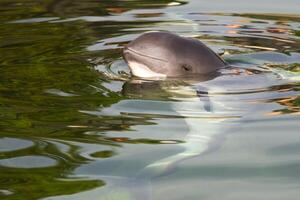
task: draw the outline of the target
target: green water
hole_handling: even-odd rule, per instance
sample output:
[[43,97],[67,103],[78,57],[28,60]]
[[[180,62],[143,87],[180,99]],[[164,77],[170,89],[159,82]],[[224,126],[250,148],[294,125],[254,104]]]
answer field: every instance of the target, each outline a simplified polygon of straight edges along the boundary
[[[22,0],[0,0],[0,196],[2,200],[69,199],[173,199],[203,199],[207,200],[226,199],[299,199],[300,191],[299,173],[300,169],[300,138],[299,134],[300,94],[299,74],[300,70],[300,10],[296,0],[280,1],[253,1],[243,4],[239,1],[208,1],[204,0],[178,1],[112,1],[48,0],[44,1]],[[179,91],[172,93],[161,88],[169,88],[169,83],[134,84],[121,54],[123,45],[145,32],[151,30],[165,30],[199,39],[225,58],[230,64],[244,68],[272,70],[278,74],[265,79],[258,74],[252,76],[244,82],[229,76],[208,81],[207,87],[213,86],[211,98],[211,112],[200,102],[194,102],[191,97]],[[208,151],[173,164],[171,169],[158,168],[160,173],[146,167],[160,160],[184,151],[182,143],[190,144],[185,137],[190,131],[199,131],[199,135],[212,131],[213,135],[206,144]],[[198,150],[197,145],[187,146]]]

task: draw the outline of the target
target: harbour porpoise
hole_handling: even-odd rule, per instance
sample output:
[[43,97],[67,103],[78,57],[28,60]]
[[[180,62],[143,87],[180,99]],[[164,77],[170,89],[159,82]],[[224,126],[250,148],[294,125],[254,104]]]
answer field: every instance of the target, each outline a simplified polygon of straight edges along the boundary
[[169,32],[150,32],[143,34],[128,44],[123,51],[123,56],[129,67],[131,72],[135,76],[144,78],[159,77],[175,77],[205,75],[213,73],[222,68],[226,67],[226,62],[208,47],[197,39],[182,37]]

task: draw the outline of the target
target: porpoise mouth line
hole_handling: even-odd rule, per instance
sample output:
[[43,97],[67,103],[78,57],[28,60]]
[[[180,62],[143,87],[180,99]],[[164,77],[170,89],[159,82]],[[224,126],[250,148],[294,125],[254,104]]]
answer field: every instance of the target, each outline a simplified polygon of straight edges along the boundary
[[127,46],[126,50],[131,52],[140,56],[146,57],[157,60],[164,62],[168,62],[169,61],[159,58],[158,58],[144,54],[143,54],[132,49],[128,47]]

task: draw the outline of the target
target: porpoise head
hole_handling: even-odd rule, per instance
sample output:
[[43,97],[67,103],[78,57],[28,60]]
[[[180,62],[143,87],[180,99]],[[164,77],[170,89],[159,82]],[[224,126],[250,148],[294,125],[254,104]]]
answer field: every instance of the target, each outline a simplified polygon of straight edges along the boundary
[[123,56],[129,67],[133,75],[144,78],[161,77],[180,77],[185,76],[206,75],[217,71],[217,70],[226,66],[226,64],[220,57],[204,44],[198,40],[190,38],[181,37],[177,35],[167,32],[150,32],[142,35],[128,44],[124,49]]

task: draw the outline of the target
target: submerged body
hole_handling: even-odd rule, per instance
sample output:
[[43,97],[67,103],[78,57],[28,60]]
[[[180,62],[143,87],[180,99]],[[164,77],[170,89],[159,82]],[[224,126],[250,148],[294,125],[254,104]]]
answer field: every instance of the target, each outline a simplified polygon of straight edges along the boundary
[[226,66],[226,63],[220,57],[204,44],[198,40],[190,38],[181,37],[177,35],[167,32],[150,32],[142,35],[131,42],[124,48],[123,55],[133,75],[144,78],[157,77],[175,77],[205,75],[213,73]]
[[[226,90],[216,91],[233,75],[236,77],[232,79],[240,82],[239,76],[244,80],[250,78],[256,74],[246,70],[242,70],[235,74],[232,68],[221,70],[228,66],[227,63],[203,43],[195,39],[181,37],[167,32],[150,32],[142,35],[128,44],[124,49],[123,56],[129,67],[132,74],[142,78],[174,78],[186,83],[182,85],[163,88],[166,92],[172,94],[170,98],[176,102],[170,101],[168,107],[178,116],[182,117],[186,130],[185,135],[181,144],[176,145],[183,150],[179,153],[165,157],[149,164],[139,171],[136,176],[131,181],[140,184],[139,190],[133,190],[133,196],[137,199],[151,199],[151,180],[157,177],[163,176],[170,173],[179,163],[194,156],[198,156],[215,148],[225,135],[237,128],[236,123],[240,123],[240,116],[247,116],[247,112],[255,106],[244,102],[237,104],[237,102],[231,104],[231,100],[224,102],[217,98],[210,98],[210,92],[226,92]],[[139,88],[135,87],[132,91],[136,93],[147,91],[147,86],[141,81]],[[264,86],[266,83],[266,76],[261,74],[262,81],[258,81]],[[192,77],[193,83],[191,84],[189,77]],[[148,85],[155,84],[155,80]]]
[[[183,56],[170,54],[182,52],[182,48],[168,49],[173,43],[158,41],[158,50],[151,54],[146,54],[155,43],[144,46],[145,51],[143,51],[143,44],[155,35],[153,32],[149,35],[145,35],[129,44],[124,51],[124,55],[133,75],[144,77],[175,77],[174,79],[164,80],[131,80],[123,85],[122,94],[127,98],[109,107],[100,109],[99,115],[140,117],[144,115],[151,119],[151,124],[135,126],[136,136],[130,129],[129,138],[163,138],[161,145],[143,145],[136,150],[136,146],[132,146],[132,151],[128,150],[131,160],[126,157],[122,158],[121,154],[114,159],[103,159],[96,168],[104,174],[98,177],[105,182],[106,186],[82,193],[77,199],[93,198],[97,199],[116,199],[149,200],[153,199],[152,183],[163,176],[168,175],[182,162],[193,157],[198,156],[219,148],[227,134],[231,134],[243,125],[244,121],[251,120],[253,114],[258,115],[257,111],[263,110],[261,106],[265,104],[258,104],[252,101],[257,99],[258,92],[265,96],[264,91],[279,82],[277,74],[251,69],[245,70],[241,69],[237,74],[231,68],[221,69],[227,66],[223,60],[201,43],[195,42],[200,51],[205,51],[198,56],[195,54],[187,60],[187,55]],[[197,63],[201,65],[193,65],[194,72],[180,71],[180,63]],[[177,41],[183,39],[183,43],[187,45],[186,39],[167,33],[158,33],[159,39],[163,35],[173,37],[166,40]],[[169,56],[171,60],[163,65],[152,65],[156,60],[163,59],[163,56]],[[173,135],[174,131],[165,130],[166,126],[170,129],[180,128],[182,134],[178,137]],[[148,158],[148,162],[138,162],[147,154],[147,150],[152,157]],[[112,165],[122,168],[121,172],[112,170]],[[191,74],[196,76],[192,83],[187,79]],[[166,145],[164,150],[157,146]],[[66,199],[76,199],[73,195]],[[269,95],[285,95],[281,94],[271,93]],[[141,47],[140,51],[132,52]],[[279,98],[275,96],[266,99]],[[122,137],[127,134],[122,132]],[[159,100],[162,96],[164,101]],[[128,48],[135,48],[133,51]],[[177,56],[177,60],[172,59]],[[130,149],[130,145],[125,149]]]
[[[126,157],[122,160],[121,156],[111,160],[103,160],[96,168],[104,174],[98,178],[105,181],[107,185],[94,191],[83,193],[80,199],[95,197],[95,199],[116,199],[149,200],[153,199],[152,182],[172,172],[182,162],[196,156],[202,155],[220,147],[226,135],[234,132],[242,125],[243,121],[251,119],[253,111],[261,110],[256,108],[259,104],[252,103],[252,98],[256,99],[256,92],[263,91],[272,86],[278,80],[276,74],[260,71],[242,69],[236,74],[232,68],[222,70],[227,64],[220,57],[199,41],[180,37],[169,33],[159,32],[144,34],[129,44],[124,51],[124,57],[133,75],[144,78],[163,77],[175,77],[167,80],[131,80],[123,85],[122,94],[127,98],[107,108],[101,108],[99,116],[128,116],[139,117],[145,114],[152,122],[143,126],[135,126],[136,136],[131,130],[128,137],[147,138],[163,138],[162,141],[165,146],[163,151],[158,145],[145,145],[136,150],[136,146],[132,146],[132,151],[129,151],[131,160]],[[176,129],[180,128],[182,134],[178,136],[173,136],[174,130],[169,133],[167,129]],[[109,168],[106,166],[120,166],[127,167],[120,172]],[[140,162],[147,152],[151,152],[149,162]],[[183,69],[184,65],[189,67],[190,71]],[[187,77],[193,76],[192,82]],[[153,131],[148,135],[142,135],[147,134],[149,130]],[[127,134],[122,131],[122,137]],[[159,100],[162,96],[164,101]]]

